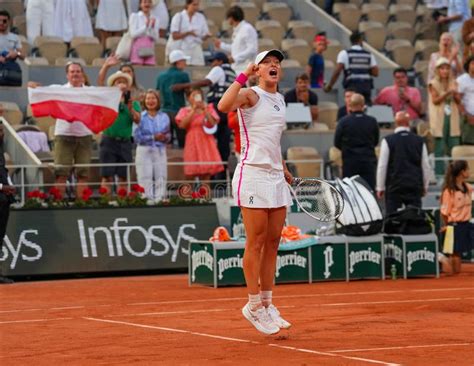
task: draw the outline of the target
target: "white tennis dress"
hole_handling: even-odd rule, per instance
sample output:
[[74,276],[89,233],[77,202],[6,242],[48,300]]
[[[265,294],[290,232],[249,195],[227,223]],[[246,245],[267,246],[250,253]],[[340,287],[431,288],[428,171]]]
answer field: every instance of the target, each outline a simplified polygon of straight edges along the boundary
[[290,192],[284,177],[280,142],[282,133],[286,126],[284,97],[279,93],[269,93],[257,86],[251,88],[258,94],[259,99],[255,106],[247,109],[238,109],[238,113],[241,138],[241,160],[235,171],[232,183],[234,197],[238,206],[253,208],[274,208],[292,205],[292,200]]

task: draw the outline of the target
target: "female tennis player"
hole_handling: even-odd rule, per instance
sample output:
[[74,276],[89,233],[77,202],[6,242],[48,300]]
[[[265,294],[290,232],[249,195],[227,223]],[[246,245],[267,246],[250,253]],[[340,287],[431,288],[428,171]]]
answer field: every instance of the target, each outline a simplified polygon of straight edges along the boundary
[[[237,109],[241,134],[241,160],[235,171],[232,184],[234,197],[241,209],[247,238],[243,261],[244,273],[250,300],[242,309],[243,316],[254,325],[256,329],[265,334],[277,334],[281,328],[288,328],[292,325],[282,318],[278,310],[272,303],[272,290],[275,272],[277,252],[286,216],[286,207],[292,204],[291,195],[287,184],[293,179],[282,159],[280,141],[282,132],[285,127],[285,104],[283,96],[276,91],[281,75],[281,62],[285,56],[278,50],[260,52],[256,58],[225,92],[218,105],[220,111],[226,113]],[[259,78],[258,86],[244,89],[247,79],[256,74]]]

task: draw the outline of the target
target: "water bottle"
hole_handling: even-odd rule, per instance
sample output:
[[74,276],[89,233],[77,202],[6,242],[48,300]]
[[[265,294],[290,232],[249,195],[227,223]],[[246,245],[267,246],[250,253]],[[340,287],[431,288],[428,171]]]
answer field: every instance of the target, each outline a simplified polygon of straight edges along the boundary
[[391,273],[391,278],[392,280],[396,280],[397,278],[397,269],[395,264],[392,264],[391,267],[390,271]]

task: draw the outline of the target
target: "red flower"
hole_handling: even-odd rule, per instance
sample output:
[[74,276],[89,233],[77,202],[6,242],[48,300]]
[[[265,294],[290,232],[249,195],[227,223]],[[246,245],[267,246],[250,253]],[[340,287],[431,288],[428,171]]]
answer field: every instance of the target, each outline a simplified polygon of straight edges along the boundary
[[138,184],[133,184],[131,188],[132,191],[139,193],[144,193],[145,191],[143,187]]
[[197,199],[201,197],[201,195],[197,192],[192,192],[191,196],[193,199]]
[[54,196],[54,200],[59,201],[63,199],[63,196],[62,195],[59,191],[57,192],[52,196]]
[[30,198],[40,198],[41,193],[38,189],[30,192],[29,191],[30,195]]
[[59,194],[61,194],[58,188],[54,187],[52,187],[50,188],[48,193],[51,195],[55,196]]
[[125,198],[127,195],[127,190],[124,188],[120,188],[117,193],[117,195],[121,198]]
[[82,198],[84,201],[88,201],[92,195],[93,193],[92,189],[91,189],[88,187],[87,187],[83,190],[82,194]]
[[45,200],[47,197],[46,193],[42,192],[40,192],[39,197],[40,199]]
[[30,199],[35,198],[35,192],[33,191],[29,191],[31,192],[27,192],[27,198]]
[[206,186],[201,186],[198,191],[199,195],[202,197],[206,197],[209,193],[209,188]]
[[131,198],[135,198],[137,196],[137,192],[133,191],[129,192],[128,196]]
[[100,187],[99,190],[99,194],[102,196],[107,195],[109,193],[109,189],[108,191],[107,187]]

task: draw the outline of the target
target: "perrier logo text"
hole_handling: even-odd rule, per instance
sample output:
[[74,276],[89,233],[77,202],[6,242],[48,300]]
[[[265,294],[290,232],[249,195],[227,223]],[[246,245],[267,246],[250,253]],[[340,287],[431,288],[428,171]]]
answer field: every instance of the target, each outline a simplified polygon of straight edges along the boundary
[[221,281],[223,278],[223,274],[227,269],[234,268],[243,268],[243,258],[238,254],[237,256],[233,257],[229,257],[224,259],[222,258],[218,260],[218,277]]
[[207,267],[208,269],[212,271],[213,269],[213,256],[207,252],[207,248],[204,249],[206,250],[202,250],[193,252],[191,256],[192,258],[191,263],[192,261],[192,280],[194,283],[195,279],[195,272],[198,267],[203,266]]
[[412,264],[417,261],[423,260],[433,262],[434,264],[435,260],[435,253],[431,251],[427,250],[427,249],[425,246],[423,250],[409,251],[408,250],[407,257],[407,268],[410,272],[412,268]]
[[365,261],[372,262],[378,264],[382,263],[381,262],[381,256],[378,252],[373,252],[370,247],[366,250],[355,251],[351,251],[349,255],[350,269],[350,273],[353,273],[355,265],[361,262],[367,262]]
[[300,255],[295,251],[293,254],[282,255],[277,256],[276,271],[275,275],[279,278],[280,273],[280,269],[284,267],[294,265],[292,266],[297,266],[302,268],[306,268],[307,264],[307,258],[304,257]]

